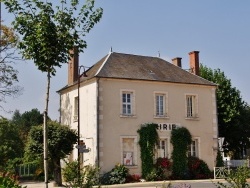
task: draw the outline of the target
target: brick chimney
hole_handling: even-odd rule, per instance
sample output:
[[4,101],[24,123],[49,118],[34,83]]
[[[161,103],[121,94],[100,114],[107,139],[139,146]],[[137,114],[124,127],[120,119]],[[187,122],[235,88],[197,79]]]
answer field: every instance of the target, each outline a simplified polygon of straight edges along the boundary
[[190,72],[194,74],[199,76],[199,51],[193,51],[189,53],[190,63]]
[[172,59],[172,63],[176,66],[180,67],[181,69],[182,65],[181,62],[182,58],[178,57]]
[[69,54],[73,55],[70,59],[68,63],[68,85],[71,85],[78,80],[78,73],[79,59],[78,48],[76,47],[74,47],[73,50],[70,50]]

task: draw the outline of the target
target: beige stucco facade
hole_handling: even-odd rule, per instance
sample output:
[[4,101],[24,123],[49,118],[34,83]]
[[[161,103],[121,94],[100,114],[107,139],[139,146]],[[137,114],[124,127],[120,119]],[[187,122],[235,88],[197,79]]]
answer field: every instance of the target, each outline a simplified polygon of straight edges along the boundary
[[[139,138],[137,131],[143,123],[157,123],[162,128],[158,132],[160,137],[166,141],[167,157],[171,157],[172,147],[170,141],[172,125],[186,127],[197,142],[197,156],[206,162],[211,170],[214,166],[215,161],[217,144],[217,120],[215,86],[177,83],[153,81],[123,79],[101,78],[92,78],[81,83],[80,89],[80,128],[81,138],[90,149],[90,153],[84,153],[84,164],[96,164],[100,166],[103,173],[109,171],[118,163],[124,164],[124,150],[128,147],[133,149],[133,162],[127,166],[130,170],[131,174],[141,174],[140,148],[138,144]],[[74,129],[77,129],[77,123],[75,115],[75,99],[78,95],[77,90],[77,84],[76,84],[60,92],[61,100],[61,123],[69,125]],[[123,115],[122,110],[122,93],[127,92],[132,93],[132,115]],[[158,93],[164,95],[164,103],[165,115],[161,117],[157,116],[155,112],[155,97]],[[191,118],[187,118],[186,103],[187,96],[195,96],[195,116]],[[77,159],[77,148],[73,153],[73,159]]]

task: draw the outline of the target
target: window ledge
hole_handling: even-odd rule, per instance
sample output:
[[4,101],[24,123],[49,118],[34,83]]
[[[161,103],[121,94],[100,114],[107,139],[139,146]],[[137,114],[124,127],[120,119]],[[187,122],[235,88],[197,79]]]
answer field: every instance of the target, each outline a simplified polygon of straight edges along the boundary
[[138,168],[138,165],[124,165],[125,167],[130,169],[134,169]]
[[158,116],[154,115],[154,118],[157,119],[169,119],[169,116]]
[[199,117],[185,117],[186,120],[197,121],[199,121]]
[[138,116],[134,115],[130,115],[122,114],[119,116],[122,118],[136,118]]

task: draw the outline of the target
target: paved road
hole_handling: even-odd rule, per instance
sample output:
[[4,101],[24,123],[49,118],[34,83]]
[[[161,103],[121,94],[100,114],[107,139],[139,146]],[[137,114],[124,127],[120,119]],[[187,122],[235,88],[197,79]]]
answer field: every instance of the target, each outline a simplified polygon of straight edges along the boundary
[[[191,188],[216,188],[216,187],[213,182],[224,181],[224,180],[185,180],[181,180],[179,181],[171,181],[171,185],[178,185],[182,184],[191,185]],[[103,188],[127,188],[125,187],[130,188],[163,188],[164,182],[144,182],[142,183],[133,183],[127,184],[115,185],[103,186]],[[27,187],[28,188],[44,188],[45,186],[44,182],[24,182],[20,184]],[[48,187],[51,188],[55,187],[53,182],[49,183]],[[169,182],[165,182],[166,188]],[[181,188],[183,187],[179,187],[177,188]]]

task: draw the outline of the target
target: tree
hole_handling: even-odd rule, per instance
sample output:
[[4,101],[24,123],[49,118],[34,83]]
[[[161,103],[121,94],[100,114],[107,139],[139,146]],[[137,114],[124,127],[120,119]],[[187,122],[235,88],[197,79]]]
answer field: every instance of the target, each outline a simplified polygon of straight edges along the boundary
[[[16,85],[18,81],[18,76],[17,78],[18,71],[14,69],[12,65],[14,60],[18,58],[15,55],[15,48],[17,44],[18,40],[18,36],[14,33],[13,29],[6,26],[1,24],[0,22],[1,27],[0,50],[0,99],[0,103],[5,103],[6,101],[6,97],[11,97],[9,96],[15,97],[21,94],[22,88]],[[1,107],[3,111],[4,110],[2,105],[0,105],[0,109]]]
[[[17,126],[19,130],[19,134],[24,143],[25,142],[26,142],[27,137],[29,132],[31,128],[31,127],[41,125],[43,122],[43,114],[37,109],[33,109],[30,111],[25,111],[22,115],[17,109],[14,113],[12,117],[12,118],[11,122]],[[50,120],[49,116],[48,119]]]
[[83,49],[87,47],[86,41],[82,39],[94,26],[101,19],[103,10],[100,8],[94,10],[95,0],[86,0],[85,4],[81,6],[80,5],[78,0],[70,0],[68,5],[66,0],[61,0],[61,6],[53,7],[51,2],[40,0],[23,0],[23,4],[21,5],[18,0],[2,0],[6,6],[9,12],[15,14],[15,20],[13,21],[14,29],[23,36],[23,37],[18,46],[22,55],[26,59],[32,59],[40,71],[47,73],[47,84],[44,117],[44,145],[45,149],[44,151],[45,181],[46,185],[48,181],[47,172],[47,149],[47,120],[49,96],[50,84],[50,78],[55,75],[57,67],[61,67],[62,63],[67,63],[71,55],[69,52],[75,46],[77,46],[79,52],[83,52]]
[[[53,170],[54,178],[56,182],[58,185],[62,185],[60,159],[62,159],[69,155],[73,149],[73,145],[77,142],[77,133],[73,130],[72,130],[67,126],[61,125],[58,123],[54,121],[49,121],[48,124],[48,155],[52,165],[51,168]],[[44,157],[43,156],[43,127],[41,126],[33,126],[30,131],[27,144],[26,147],[25,154],[26,158],[31,159],[35,159]]]
[[244,123],[244,127],[243,124],[245,118],[242,113],[246,113],[247,106],[241,97],[239,90],[232,86],[231,80],[227,78],[223,72],[219,69],[212,70],[212,69],[205,66],[201,65],[200,70],[200,76],[219,85],[216,92],[217,102],[217,112],[218,116],[219,136],[221,137],[225,137],[225,142],[227,144],[224,148],[231,151],[238,151],[239,144],[242,140],[248,140],[247,135],[242,133],[250,131],[249,126],[249,122],[247,127],[247,122]]
[[4,118],[1,118],[0,121],[0,166],[0,171],[5,171],[7,168],[8,163],[13,159],[22,157],[22,152],[23,144],[21,140],[18,135],[18,131],[15,125],[13,124],[8,120]]

